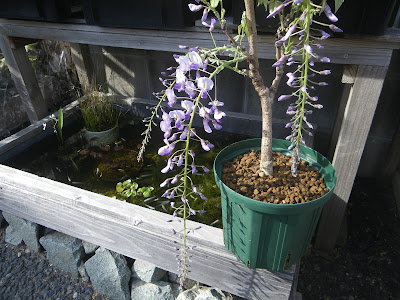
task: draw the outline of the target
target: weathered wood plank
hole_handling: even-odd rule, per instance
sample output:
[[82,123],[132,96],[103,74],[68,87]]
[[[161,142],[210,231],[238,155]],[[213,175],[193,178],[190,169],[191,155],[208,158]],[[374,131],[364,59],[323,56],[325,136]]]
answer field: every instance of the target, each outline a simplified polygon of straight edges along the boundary
[[[129,48],[177,52],[182,51],[176,46],[184,42],[189,46],[212,47],[213,45],[208,32],[204,31],[195,30],[191,28],[180,30],[131,29],[123,28],[113,28],[94,26],[79,24],[62,24],[28,21],[24,21],[0,19],[0,34],[9,36],[32,37],[43,39],[67,41],[74,43],[78,43]],[[325,40],[326,48],[321,51],[321,55],[330,57],[333,63],[344,64],[357,64],[385,66],[389,65],[392,49],[399,48],[396,43],[385,42],[381,41],[358,39],[332,39]],[[260,35],[260,40],[259,51],[260,58],[269,59],[275,59],[274,39],[274,35]],[[214,32],[214,39],[220,43],[226,43],[227,40],[224,34],[220,32]]]
[[[152,263],[168,271],[177,272],[177,266],[175,258],[178,237],[170,232],[171,227],[177,231],[181,229],[181,223],[176,222],[168,223],[172,216],[151,210],[73,187],[8,167],[0,165],[0,209],[7,212],[64,233],[87,241],[136,259],[141,259]],[[224,247],[222,230],[201,224],[202,228],[194,232],[189,238],[189,243],[197,247],[192,251],[191,266],[188,278],[210,285],[239,296],[249,299],[288,299],[290,294],[296,266],[284,272],[279,272],[257,269],[249,269]],[[196,228],[200,223],[189,222],[189,228]]]
[[10,42],[9,37],[0,34],[0,47],[8,66],[10,72],[29,119],[32,123],[37,121],[47,115],[47,105],[42,95],[30,61],[23,45],[17,46]]
[[82,44],[70,43],[72,59],[75,65],[77,73],[80,83],[82,87],[89,87],[89,84],[94,81],[94,70],[92,62],[90,56],[90,52],[88,44]]
[[316,237],[315,247],[324,250],[329,250],[334,248],[346,207],[352,188],[369,131],[387,71],[388,67],[364,66],[359,66],[356,79],[347,103],[332,163],[336,170],[337,174],[337,184],[332,197],[325,206],[322,213]]

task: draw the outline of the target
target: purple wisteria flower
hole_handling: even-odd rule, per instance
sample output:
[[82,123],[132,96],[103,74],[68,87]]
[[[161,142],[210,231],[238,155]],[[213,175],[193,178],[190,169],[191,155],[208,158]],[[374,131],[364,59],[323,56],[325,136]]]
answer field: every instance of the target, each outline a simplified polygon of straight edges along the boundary
[[285,7],[285,6],[286,5],[282,4],[278,6],[277,6],[274,11],[271,12],[267,17],[267,19],[273,17],[274,17],[280,13]]
[[333,22],[337,22],[338,20],[338,19],[332,12],[330,6],[326,3],[325,2],[324,12],[326,16],[327,16],[329,20]]
[[204,6],[202,5],[191,4],[193,3],[189,4],[188,3],[189,8],[192,12],[196,12],[201,10],[201,8],[202,10]]
[[201,96],[203,99],[208,97],[207,93],[213,88],[214,84],[212,80],[210,78],[206,77],[200,77],[197,81],[197,86],[200,90]]
[[[312,109],[306,109],[307,106],[313,108],[320,109],[324,106],[318,103],[319,97],[308,94],[315,89],[315,85],[320,86],[326,86],[327,82],[319,82],[311,81],[314,76],[319,75],[327,75],[331,74],[331,70],[318,70],[318,62],[330,62],[330,58],[320,56],[316,52],[324,47],[315,40],[324,40],[330,37],[330,34],[320,29],[311,29],[311,26],[315,23],[325,26],[335,32],[342,32],[342,30],[335,25],[318,22],[313,22],[314,15],[323,11],[324,13],[331,22],[335,22],[339,20],[332,12],[328,4],[324,3],[324,6],[320,6],[320,11],[316,10],[309,10],[305,5],[301,5],[302,1],[290,0],[284,2],[273,10],[268,17],[274,16],[282,12],[285,6],[291,4],[293,9],[296,10],[299,17],[289,24],[284,36],[276,41],[276,45],[283,51],[282,57],[271,66],[278,67],[285,65],[292,66],[297,64],[297,68],[285,74],[288,78],[286,84],[290,87],[295,89],[294,93],[281,95],[276,99],[281,102],[292,97],[297,99],[295,102],[290,104],[286,112],[292,119],[286,124],[286,128],[290,128],[293,133],[286,138],[292,142],[290,148],[292,151],[292,170],[294,177],[296,174],[298,161],[299,145],[304,143],[302,133],[313,134],[307,129],[313,129],[313,125],[307,120],[306,115],[312,114]],[[320,32],[320,37],[312,35],[316,32]],[[297,39],[288,39],[297,36]]]

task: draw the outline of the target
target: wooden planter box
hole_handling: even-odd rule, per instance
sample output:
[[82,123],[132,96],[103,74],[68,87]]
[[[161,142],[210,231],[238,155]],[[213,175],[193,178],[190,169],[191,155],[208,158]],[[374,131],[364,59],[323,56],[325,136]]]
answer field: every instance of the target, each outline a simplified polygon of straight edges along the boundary
[[[67,185],[6,166],[0,164],[0,210],[4,211],[47,227],[106,248],[132,258],[147,261],[165,270],[177,273],[175,242],[180,239],[169,231],[171,227],[179,232],[181,223],[176,222],[168,223],[170,215],[124,202]],[[189,278],[248,299],[288,299],[296,289],[295,281],[296,266],[282,272],[248,268],[224,247],[222,230],[202,224],[202,228],[189,235],[189,244],[196,247],[192,253]],[[42,124],[50,121],[45,118],[0,142],[0,159],[2,160],[18,147],[26,148],[43,133]],[[64,109],[64,114],[68,115],[77,107],[77,101]],[[196,228],[201,224],[189,221],[189,227]]]

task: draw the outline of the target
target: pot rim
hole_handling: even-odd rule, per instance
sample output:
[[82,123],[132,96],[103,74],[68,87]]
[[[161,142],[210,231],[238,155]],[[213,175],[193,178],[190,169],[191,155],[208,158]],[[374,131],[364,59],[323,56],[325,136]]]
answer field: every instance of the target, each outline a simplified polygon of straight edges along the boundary
[[114,130],[119,127],[118,123],[116,124],[111,128],[106,130],[100,131],[91,131],[85,128],[84,129],[85,132],[96,134],[100,134],[109,132]]
[[[330,197],[335,187],[337,178],[335,170],[327,158],[313,149],[304,146],[300,146],[300,157],[316,169],[320,174],[328,188],[328,193],[321,197],[308,202],[292,204],[277,204],[264,202],[247,197],[240,194],[230,188],[223,183],[221,178],[222,164],[226,161],[230,160],[239,155],[247,152],[251,149],[260,150],[261,146],[261,138],[252,138],[230,144],[219,152],[214,161],[213,168],[217,185],[222,191],[222,187],[230,193],[235,193],[239,199],[255,209],[271,208],[275,209],[282,208],[291,209],[298,208],[303,208],[307,206],[311,207],[320,205],[319,201],[327,201]],[[274,152],[279,152],[285,155],[291,151],[287,149],[291,143],[285,140],[272,138],[274,144],[275,142]],[[323,163],[328,170],[328,172],[321,173],[321,169],[325,168],[320,164]],[[253,147],[249,145],[241,147],[241,144],[250,144],[255,146]],[[234,150],[231,155],[227,154]],[[317,159],[312,159],[313,155]],[[329,175],[331,178],[325,178]],[[220,168],[217,167],[219,163]],[[330,181],[327,183],[327,179]]]

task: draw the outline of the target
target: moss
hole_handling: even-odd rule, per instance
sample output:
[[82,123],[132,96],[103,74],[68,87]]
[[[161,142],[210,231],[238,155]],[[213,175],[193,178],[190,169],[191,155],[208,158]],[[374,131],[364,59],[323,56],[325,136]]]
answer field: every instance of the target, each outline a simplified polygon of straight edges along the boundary
[[[160,188],[159,186],[166,178],[174,176],[175,169],[167,174],[163,174],[159,171],[166,166],[168,157],[162,157],[157,154],[157,150],[161,146],[162,136],[158,136],[159,133],[155,131],[149,144],[147,145],[144,159],[138,166],[136,158],[137,154],[135,150],[139,148],[142,138],[143,127],[128,125],[121,128],[121,135],[124,139],[124,149],[120,151],[114,151],[109,153],[102,157],[100,163],[91,157],[78,157],[79,162],[82,166],[82,182],[79,183],[79,187],[101,194],[134,204],[159,210],[168,213],[173,212],[168,199],[161,197],[166,188]],[[213,132],[208,138],[215,146],[211,151],[205,152],[199,143],[193,142],[191,146],[196,155],[196,165],[204,165],[211,170],[208,174],[200,172],[192,177],[193,182],[197,187],[209,200],[204,200],[197,196],[191,199],[191,207],[195,210],[203,210],[207,213],[194,215],[190,219],[204,224],[222,227],[220,191],[216,185],[212,168],[215,157],[224,147],[232,143],[248,137],[235,134],[228,134],[225,132]],[[129,178],[138,183],[139,187],[147,186],[151,186],[155,188],[150,198],[138,197],[132,197],[126,199],[116,193],[115,187],[117,182]],[[107,161],[120,162],[127,161],[116,168],[111,168],[109,164],[103,163]],[[124,173],[122,174],[118,169],[124,169]],[[134,124],[143,124],[139,121]],[[125,172],[125,168],[131,170]],[[101,177],[95,176],[100,174]]]
[[103,156],[102,160],[100,162],[97,167],[94,171],[97,176],[104,180],[113,182],[117,182],[128,178],[133,176],[139,172],[143,164],[143,159],[138,163],[137,158],[138,152],[125,148],[119,151],[113,151]]

